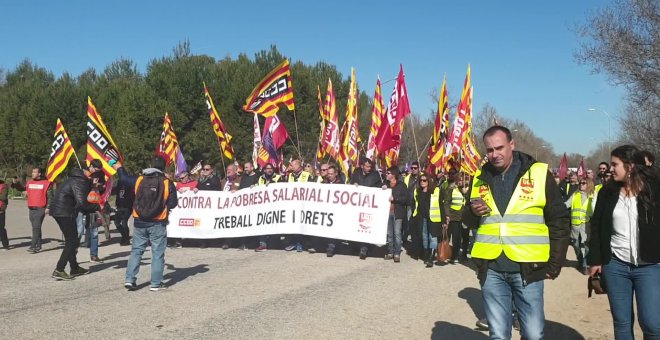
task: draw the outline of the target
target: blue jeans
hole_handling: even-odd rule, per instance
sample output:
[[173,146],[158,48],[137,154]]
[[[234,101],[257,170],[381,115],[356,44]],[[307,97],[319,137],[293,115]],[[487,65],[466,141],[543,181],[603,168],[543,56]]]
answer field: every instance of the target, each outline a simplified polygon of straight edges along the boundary
[[437,249],[437,237],[435,237],[430,234],[429,227],[429,220],[427,219],[422,219],[422,236],[423,248],[426,249]]
[[396,219],[394,214],[390,212],[388,222],[387,241],[388,249],[389,253],[395,255],[400,255],[402,246],[402,227],[403,219]]
[[482,288],[484,307],[489,326],[490,339],[511,339],[512,321],[512,298],[516,307],[521,327],[521,338],[526,339],[542,339],[544,335],[544,281],[538,281],[528,284],[523,281],[520,273],[499,272],[488,269],[487,276]]
[[76,221],[77,232],[79,239],[80,244],[83,244],[83,236],[85,228],[85,221],[83,213],[79,212],[76,217],[75,221]]
[[98,250],[99,246],[98,237],[98,226],[95,220],[95,215],[91,214],[86,217],[91,220],[88,228],[87,229],[88,235],[88,239],[89,243],[88,244],[90,251],[90,256],[98,256]]
[[660,291],[659,287],[660,279],[660,264],[641,265],[637,266],[621,261],[613,256],[610,262],[602,267],[602,274],[606,287],[614,325],[614,335],[617,340],[634,339],[633,328],[634,323],[633,294],[635,295],[637,306],[638,318],[645,340],[660,340]]
[[146,222],[135,220],[134,223],[133,240],[131,252],[126,269],[125,282],[130,283],[135,283],[142,257],[147,246],[147,242],[151,241],[151,250],[152,254],[151,265],[151,287],[158,287],[162,283],[164,268],[164,258],[167,241],[166,222]]

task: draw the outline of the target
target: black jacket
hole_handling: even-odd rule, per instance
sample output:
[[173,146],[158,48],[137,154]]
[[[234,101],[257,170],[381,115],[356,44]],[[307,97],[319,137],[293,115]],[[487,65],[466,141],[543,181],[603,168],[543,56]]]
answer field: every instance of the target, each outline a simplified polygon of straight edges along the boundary
[[392,188],[389,182],[388,184],[386,185],[392,189],[393,201],[390,203],[394,204],[394,209],[395,219],[407,219],[407,207],[410,203],[410,199],[409,192],[405,184],[401,181],[397,180],[396,185]]
[[63,183],[58,186],[51,201],[49,201],[49,207],[50,215],[54,217],[75,217],[79,211],[89,213],[100,210],[99,204],[91,204],[87,202],[87,197],[91,189],[91,183],[82,170],[77,168],[71,170],[69,178]]
[[[621,185],[615,181],[604,186],[599,192],[594,213],[590,220],[590,232],[589,251],[587,257],[587,263],[590,265],[603,265],[609,263],[612,255],[611,244],[611,239],[613,228],[613,211],[618,201]],[[655,180],[651,185],[651,191],[654,195],[655,205],[656,209],[646,210],[639,200],[637,202],[639,237],[639,256],[642,261],[650,263],[660,263],[660,199],[658,195],[660,192],[660,184]]]
[[[570,232],[570,211],[566,208],[561,194],[552,174],[548,172],[545,185],[546,204],[544,208],[544,219],[549,231],[550,247],[549,262],[520,262],[521,272],[524,279],[529,283],[545,279],[547,274],[550,278],[556,278],[559,274],[563,265],[569,242]],[[523,174],[536,162],[531,156],[514,150],[513,157],[519,157],[522,164],[515,180],[516,186]],[[463,212],[463,223],[472,228],[478,228],[480,217],[473,214],[468,201]],[[479,179],[483,180],[491,186],[497,171],[489,162],[483,166]],[[478,269],[478,276],[481,283],[485,282],[489,260],[473,259]]]
[[249,188],[254,185],[257,186],[260,175],[260,174],[256,172],[252,175],[250,175],[246,173],[244,173],[241,177],[240,183],[239,190],[242,189]]
[[220,191],[222,190],[221,181],[217,176],[211,176],[203,179],[201,176],[198,181],[197,189],[201,191],[208,190],[216,191]]
[[372,171],[368,174],[365,175],[361,169],[357,168],[352,175],[350,180],[350,184],[357,184],[361,186],[374,187],[382,187],[383,182],[380,176],[376,171]]

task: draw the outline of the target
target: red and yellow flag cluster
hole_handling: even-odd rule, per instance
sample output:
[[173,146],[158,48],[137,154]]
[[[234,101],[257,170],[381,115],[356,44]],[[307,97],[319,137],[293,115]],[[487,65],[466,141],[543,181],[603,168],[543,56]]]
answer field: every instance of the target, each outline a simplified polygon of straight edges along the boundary
[[450,130],[448,125],[449,117],[448,98],[446,84],[446,79],[444,79],[438,103],[438,108],[436,117],[432,142],[428,151],[428,155],[429,165],[433,167],[436,171],[449,171],[450,169],[459,170],[471,175],[475,173],[479,166],[481,161],[481,157],[476,148],[472,131],[472,100],[473,90],[471,86],[470,75],[470,67],[469,64],[460,101],[457,110],[456,116]]
[[[263,134],[257,144],[257,131],[255,130],[255,150],[258,149],[257,156],[258,165],[262,166],[268,163],[276,165],[281,165],[282,159],[278,153],[279,149],[289,137],[288,133],[284,125],[276,115],[279,110],[280,105],[284,105],[288,110],[295,111],[295,104],[289,62],[285,60],[264,77],[257,85],[246,100],[243,110],[266,117]],[[258,118],[255,116],[255,129],[258,129]]]
[[54,141],[52,145],[51,152],[47,166],[46,173],[47,181],[54,182],[57,177],[67,166],[72,155],[74,155],[75,151],[60,119],[58,118],[54,135]]

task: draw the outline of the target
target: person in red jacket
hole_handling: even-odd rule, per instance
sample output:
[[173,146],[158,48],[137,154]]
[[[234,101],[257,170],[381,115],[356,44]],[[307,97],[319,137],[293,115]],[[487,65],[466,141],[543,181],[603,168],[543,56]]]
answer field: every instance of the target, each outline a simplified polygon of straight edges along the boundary
[[49,199],[52,195],[51,183],[46,179],[44,177],[44,171],[40,168],[33,168],[32,170],[31,179],[26,183],[25,190],[27,194],[27,201],[29,212],[29,217],[32,227],[32,238],[30,247],[27,252],[35,254],[41,251],[42,239],[42,226],[44,218],[49,212],[47,208]]

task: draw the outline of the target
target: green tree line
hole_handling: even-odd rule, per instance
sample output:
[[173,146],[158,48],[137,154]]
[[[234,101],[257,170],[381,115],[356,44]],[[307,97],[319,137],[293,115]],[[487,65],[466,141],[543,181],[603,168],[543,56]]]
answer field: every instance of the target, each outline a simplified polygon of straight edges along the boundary
[[[253,114],[242,111],[242,106],[252,90],[263,77],[286,58],[275,46],[257,53],[251,58],[242,53],[235,58],[218,59],[207,55],[192,55],[188,41],[174,47],[171,55],[151,60],[143,74],[131,59],[121,59],[111,63],[101,73],[92,68],[75,77],[67,73],[57,77],[50,71],[27,60],[20,63],[15,69],[0,71],[0,168],[4,169],[0,175],[24,174],[33,166],[45,167],[49,157],[57,117],[61,119],[81,161],[85,158],[87,111],[87,96],[91,97],[124,157],[127,168],[136,170],[146,166],[154,152],[160,137],[165,111],[169,113],[184,155],[189,165],[200,160],[206,160],[215,164],[222,164],[220,150],[211,126],[203,92],[203,81],[207,84],[217,110],[228,131],[233,137],[232,142],[238,162],[251,159],[253,136]],[[321,87],[323,98],[328,79],[332,79],[340,125],[344,119],[350,82],[350,71],[346,70],[346,77],[334,66],[324,62],[308,65],[300,61],[292,61],[291,67],[296,113],[281,108],[278,114],[292,138],[284,147],[285,158],[302,156],[307,162],[313,159],[318,141],[320,121],[317,98],[317,86]],[[371,102],[369,96],[360,90],[359,102],[360,135],[367,140],[371,117]],[[260,116],[260,123],[263,128],[264,119]],[[299,137],[300,155],[297,147]]]

